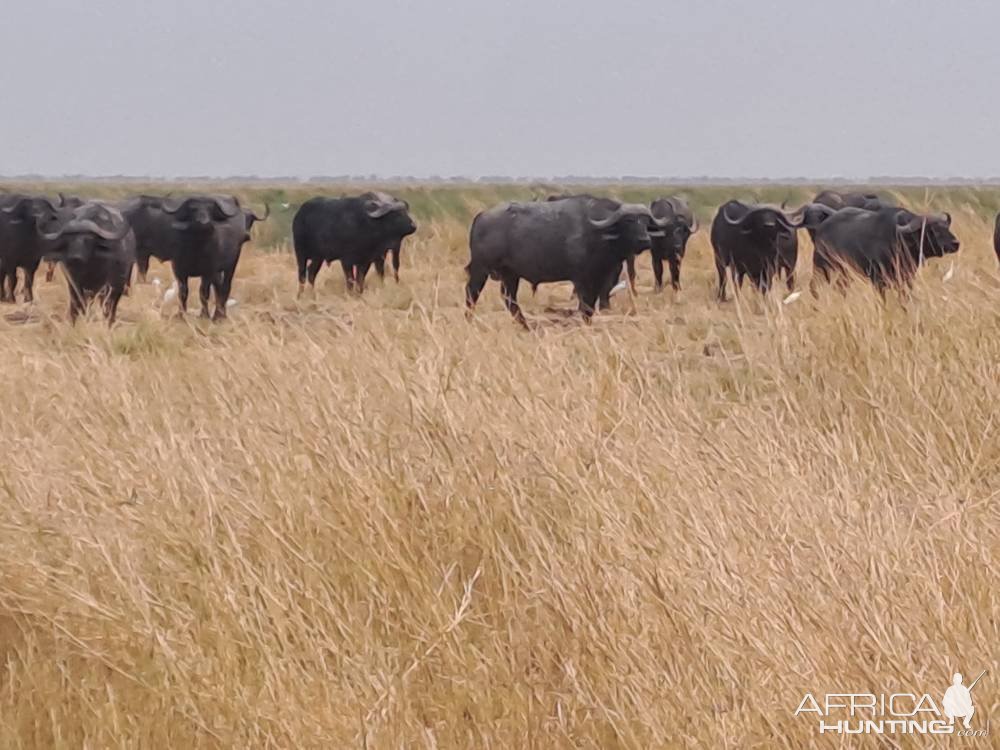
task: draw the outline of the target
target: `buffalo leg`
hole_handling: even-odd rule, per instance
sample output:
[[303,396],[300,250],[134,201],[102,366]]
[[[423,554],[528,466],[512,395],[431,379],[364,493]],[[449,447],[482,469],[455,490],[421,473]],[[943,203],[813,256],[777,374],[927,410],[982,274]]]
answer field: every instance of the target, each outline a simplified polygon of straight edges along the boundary
[[147,283],[147,277],[149,266],[149,255],[137,255],[136,263],[138,270],[138,282],[142,284]]
[[35,274],[37,270],[37,266],[33,267],[26,267],[24,270],[24,303],[33,303],[33,287]]
[[355,290],[355,266],[346,259],[342,259],[341,264],[345,279],[346,288],[349,293]]
[[652,268],[655,282],[654,286],[655,292],[661,292],[663,288],[663,260],[654,254],[652,257]]
[[109,327],[113,325],[116,320],[117,313],[117,309],[123,290],[109,290],[103,301],[104,312]]
[[671,278],[671,285],[674,291],[680,291],[681,287],[680,282],[680,259],[675,258],[668,259]]
[[298,278],[298,297],[301,297],[304,291],[307,278],[307,266],[308,260],[306,256],[298,253],[296,255]]
[[476,306],[479,297],[489,277],[489,273],[487,269],[483,268],[475,268],[471,264],[466,268],[468,275],[468,280],[466,290],[466,296],[467,318]]
[[520,280],[516,274],[506,273],[502,276],[501,285],[501,290],[505,305],[516,321],[526,328],[529,327],[517,302],[517,296]]
[[354,279],[357,293],[360,295],[364,293],[366,276],[370,269],[371,263],[367,262],[361,264],[357,264],[353,266]]
[[394,279],[397,284],[399,281],[399,273],[400,265],[401,247],[393,247],[391,252],[392,256],[392,264]]
[[726,301],[727,274],[727,270],[726,266],[717,262],[716,265],[718,276],[718,299],[721,303]]
[[182,317],[187,313],[187,305],[189,293],[189,279],[186,277],[183,278],[177,277],[178,287],[178,297],[180,310],[178,314]]
[[384,280],[385,274],[385,255],[377,255],[373,260],[374,267],[376,272],[379,278]]
[[201,277],[199,289],[199,297],[201,306],[200,317],[207,319],[210,317],[209,304],[213,275],[206,274],[205,276]]
[[216,305],[213,320],[217,321],[226,319],[228,315],[227,305],[231,289],[233,272],[227,271],[219,274],[214,279],[213,284],[215,291],[215,299]]
[[313,294],[315,294],[315,284],[316,278],[324,262],[324,260],[320,258],[313,258],[309,263],[307,274],[308,278],[308,283]]
[[11,284],[9,265],[6,263],[0,263],[0,302],[6,303],[10,302],[14,302],[14,288],[16,285],[16,274]]
[[579,302],[579,311],[583,317],[584,321],[589,324],[594,313],[599,296],[599,292],[591,289],[584,290],[577,287]]
[[71,281],[69,284],[69,296],[70,300],[68,314],[71,325],[75,323],[80,314],[84,309],[85,302],[76,286]]
[[56,262],[52,261],[46,261],[46,269],[44,279],[47,284],[53,281],[56,267]]
[[610,299],[611,291],[620,281],[622,270],[622,266],[617,266],[610,271],[608,276],[601,288],[600,287],[597,303],[597,311],[611,309]]

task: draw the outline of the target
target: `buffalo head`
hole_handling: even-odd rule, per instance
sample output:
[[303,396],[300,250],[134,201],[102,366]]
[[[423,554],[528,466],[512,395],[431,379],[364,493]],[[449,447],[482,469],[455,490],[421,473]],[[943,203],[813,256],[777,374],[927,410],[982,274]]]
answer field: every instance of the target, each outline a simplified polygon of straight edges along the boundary
[[730,212],[731,205],[726,205],[723,210],[723,217],[727,224],[738,228],[744,234],[753,234],[759,236],[789,236],[794,235],[795,231],[804,225],[807,206],[802,207],[790,215],[780,208],[776,208],[768,206],[758,206],[751,208],[743,215],[737,216]]
[[688,205],[681,199],[671,197],[655,200],[650,205],[650,211],[652,222],[663,234],[664,240],[677,256],[683,256],[688,238],[698,230],[698,224],[696,218]]
[[129,224],[117,210],[106,205],[98,203],[87,203],[75,209],[70,215],[61,217],[53,222],[54,226],[44,231],[38,228],[39,235],[52,244],[45,254],[53,259],[62,261],[69,267],[88,265],[96,254],[116,252],[118,243],[131,231]]
[[624,254],[637,254],[650,248],[652,236],[663,237],[663,231],[655,223],[648,207],[642,204],[623,204],[609,198],[592,198],[587,204],[587,219],[591,226],[600,231],[603,238],[613,243],[617,249]]
[[32,222],[39,226],[43,226],[60,214],[60,207],[56,206],[48,197],[18,196],[15,200],[11,201],[0,207],[0,214],[11,224],[18,224],[26,222]]
[[896,229],[897,235],[910,252],[914,259],[918,261],[927,257],[938,257],[957,252],[960,248],[960,243],[951,230],[951,217],[949,213],[925,215],[916,214],[901,208],[896,215]]
[[383,192],[370,192],[361,196],[365,214],[369,220],[373,221],[386,236],[403,237],[408,236],[416,232],[417,228],[409,213],[409,205],[405,202]]
[[167,199],[162,202],[161,209],[164,213],[172,216],[174,228],[183,231],[212,231],[216,222],[225,222],[239,214],[241,210],[238,199],[230,196],[194,196],[182,199]]

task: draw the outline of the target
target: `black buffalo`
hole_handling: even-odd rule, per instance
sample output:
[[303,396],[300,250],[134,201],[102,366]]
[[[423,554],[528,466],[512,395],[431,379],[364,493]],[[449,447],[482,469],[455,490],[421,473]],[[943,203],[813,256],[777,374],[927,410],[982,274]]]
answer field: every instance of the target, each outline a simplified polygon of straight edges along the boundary
[[61,214],[65,215],[70,209],[59,206],[48,197],[17,194],[6,194],[0,198],[0,301],[14,303],[18,269],[22,269],[24,276],[24,300],[29,303],[33,301],[34,276],[50,243],[41,236],[38,230],[45,230]]
[[480,213],[473,222],[470,232],[470,262],[466,268],[468,275],[466,299],[469,310],[473,309],[488,278],[498,278],[508,311],[524,326],[525,320],[516,300],[520,279],[526,279],[534,287],[541,283],[568,281],[573,283],[579,299],[580,311],[588,321],[599,299],[606,296],[620,274],[623,263],[629,256],[650,248],[650,234],[662,234],[652,223],[649,207],[637,204],[623,204],[612,199],[587,196],[576,196],[542,202],[506,203]]
[[712,224],[711,237],[719,283],[718,296],[723,302],[726,298],[727,269],[731,270],[738,289],[747,276],[758,290],[765,292],[771,288],[775,275],[784,272],[789,290],[794,289],[794,273],[798,252],[797,229],[804,225],[805,206],[790,216],[780,208],[746,204],[736,200],[725,203],[718,211]]
[[895,205],[889,200],[885,199],[874,193],[854,192],[848,192],[844,193],[831,190],[824,190],[814,198],[813,203],[823,205],[838,210],[845,208],[858,208],[873,211],[886,207],[892,207]]
[[853,271],[864,275],[883,293],[888,286],[911,286],[916,270],[925,258],[938,257],[959,251],[960,243],[950,229],[951,217],[946,213],[938,215],[920,215],[898,207],[885,207],[875,211],[852,208],[842,209],[822,223],[817,231],[814,259],[814,277],[830,281],[836,272],[843,281],[845,272]]
[[172,216],[163,211],[163,204],[169,197],[142,195],[124,202],[119,208],[132,227],[136,240],[136,261],[138,281],[145,284],[151,256],[163,261],[170,261],[177,242],[177,233]]
[[201,317],[209,317],[209,302],[211,291],[215,292],[214,320],[227,318],[227,304],[243,244],[249,239],[246,226],[246,218],[237,199],[231,196],[192,196],[187,198],[163,200],[160,210],[170,218],[172,234],[168,236],[168,251],[178,287],[181,314],[186,313],[190,278],[200,278]]
[[69,216],[61,215],[48,231],[37,230],[48,244],[45,257],[62,263],[68,283],[70,300],[69,317],[73,322],[95,297],[100,300],[109,324],[114,323],[118,304],[131,275],[135,258],[134,237],[128,222],[114,206],[92,200],[70,211]]
[[[671,197],[654,200],[650,205],[650,211],[654,222],[663,235],[653,236],[650,250],[656,291],[661,291],[663,287],[663,277],[664,261],[668,263],[671,279],[671,285],[674,290],[680,290],[680,270],[690,236],[696,232],[698,226],[696,218],[686,202],[678,198]],[[629,261],[629,275],[633,288],[635,275],[634,260]]]
[[339,260],[343,268],[348,290],[363,293],[365,278],[373,263],[384,259],[387,250],[415,232],[417,228],[409,213],[408,203],[381,192],[369,192],[358,197],[336,198],[314,197],[301,206],[293,220],[293,239],[298,268],[299,293],[303,291],[307,280],[314,290],[316,277],[323,264]]

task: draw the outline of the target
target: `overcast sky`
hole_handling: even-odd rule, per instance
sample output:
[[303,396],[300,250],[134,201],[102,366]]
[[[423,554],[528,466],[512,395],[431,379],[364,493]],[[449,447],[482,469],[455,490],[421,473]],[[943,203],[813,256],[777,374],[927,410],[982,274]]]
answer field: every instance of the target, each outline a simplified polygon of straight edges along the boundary
[[1000,5],[996,0],[866,0],[734,2],[730,0],[515,0],[404,1],[390,0],[161,0],[21,0],[3,4],[0,45],[0,174],[313,176],[343,174],[509,176],[599,175],[759,177],[1000,176]]

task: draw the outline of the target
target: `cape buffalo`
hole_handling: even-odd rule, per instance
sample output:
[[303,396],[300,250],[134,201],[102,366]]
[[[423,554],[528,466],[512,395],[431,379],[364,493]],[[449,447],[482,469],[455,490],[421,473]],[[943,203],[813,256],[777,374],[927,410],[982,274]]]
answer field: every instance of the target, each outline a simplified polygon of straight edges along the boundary
[[873,193],[851,192],[843,193],[825,189],[814,198],[813,203],[827,206],[836,210],[850,207],[873,211],[885,207],[891,207],[895,205],[889,200],[884,199]]
[[75,208],[69,216],[61,216],[50,231],[37,230],[49,244],[45,255],[62,263],[68,281],[70,301],[69,317],[72,323],[95,297],[100,299],[109,324],[114,322],[119,301],[131,274],[134,261],[134,236],[127,221],[117,209],[108,204],[94,201]]
[[[676,291],[680,289],[680,268],[690,236],[696,232],[698,227],[697,221],[692,211],[684,201],[678,198],[670,197],[655,200],[649,205],[654,224],[663,232],[662,236],[653,236],[651,246],[652,265],[655,281],[655,290],[659,292],[663,287],[663,262],[667,261],[670,271],[672,288]],[[635,268],[633,259],[629,259],[629,277],[634,289]]]
[[209,317],[209,299],[211,291],[215,292],[214,320],[227,318],[226,307],[243,244],[249,239],[245,217],[237,199],[231,196],[193,196],[181,199],[168,199],[163,201],[160,210],[170,218],[173,233],[167,246],[178,287],[178,296],[182,314],[186,313],[190,277],[200,277],[201,317]]
[[876,211],[853,208],[842,209],[821,224],[817,231],[816,248],[814,255],[814,278],[821,277],[829,281],[834,273],[851,270],[864,274],[882,293],[890,285],[911,286],[916,269],[927,257],[938,257],[958,251],[961,245],[950,229],[951,219],[950,214],[932,215],[919,215],[898,207],[884,207]]
[[45,228],[60,214],[70,210],[55,205],[49,198],[16,194],[4,195],[0,201],[0,301],[14,303],[18,268],[24,271],[24,302],[33,302],[34,277],[49,243],[36,231]]
[[372,264],[381,258],[383,263],[386,251],[416,231],[417,227],[410,216],[408,203],[381,192],[369,192],[358,197],[336,198],[312,198],[301,206],[293,220],[293,238],[298,267],[299,293],[303,292],[307,278],[310,285],[314,290],[316,277],[323,264],[339,260],[344,272],[348,290],[363,293],[365,278]]
[[155,257],[162,261],[170,261],[177,231],[173,227],[173,218],[162,210],[163,202],[168,199],[162,197],[141,195],[116,205],[129,222],[135,235],[137,276],[140,283],[145,283],[149,266],[150,257]]
[[796,230],[804,224],[805,206],[789,216],[781,209],[767,206],[751,205],[733,200],[720,207],[712,225],[711,236],[719,282],[718,297],[721,302],[726,299],[726,270],[731,269],[738,289],[747,275],[758,290],[765,292],[770,289],[776,272],[784,271],[789,290],[794,289],[794,271],[797,260],[798,246]]
[[647,206],[636,204],[623,204],[611,199],[588,196],[576,196],[543,202],[505,203],[483,212],[474,219],[470,232],[470,263],[465,267],[468,274],[466,297],[469,312],[473,309],[488,278],[499,278],[506,307],[519,323],[527,325],[515,298],[522,277],[534,286],[547,282],[572,281],[580,301],[580,310],[586,320],[590,319],[599,298],[606,295],[620,274],[623,263],[628,256],[650,248],[650,234],[663,234],[655,225],[649,230],[652,217]]

